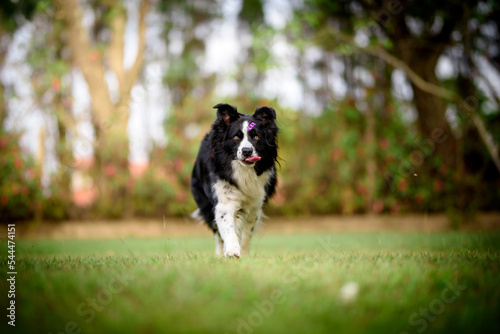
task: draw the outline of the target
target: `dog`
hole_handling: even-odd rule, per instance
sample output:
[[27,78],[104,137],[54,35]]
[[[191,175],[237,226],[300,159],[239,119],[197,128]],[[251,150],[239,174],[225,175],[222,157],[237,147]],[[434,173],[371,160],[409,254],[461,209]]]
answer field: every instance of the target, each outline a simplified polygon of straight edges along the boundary
[[253,232],[262,221],[264,205],[275,192],[277,182],[276,167],[278,160],[278,152],[277,135],[279,130],[276,121],[276,113],[274,109],[266,106],[258,107],[252,116],[238,112],[236,107],[226,104],[218,104],[212,108],[217,109],[217,116],[211,128],[202,141],[192,174],[191,190],[198,208],[191,216],[205,223],[213,230],[216,245],[215,252],[217,256],[232,257],[248,256]]

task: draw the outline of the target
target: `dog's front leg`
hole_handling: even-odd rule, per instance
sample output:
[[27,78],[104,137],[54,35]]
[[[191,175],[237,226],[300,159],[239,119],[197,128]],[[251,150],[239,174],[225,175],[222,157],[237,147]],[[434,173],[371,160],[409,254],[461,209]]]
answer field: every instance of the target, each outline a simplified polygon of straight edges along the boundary
[[263,214],[261,209],[253,209],[248,216],[243,235],[242,244],[242,256],[249,256],[251,241],[254,231],[255,227],[260,224]]
[[221,257],[223,254],[223,246],[224,246],[222,238],[218,230],[214,233],[215,245],[216,243],[215,249],[215,253],[217,257]]
[[224,253],[223,253],[225,257],[234,257],[239,258],[241,253],[241,248],[236,231],[235,216],[236,211],[234,207],[229,205],[218,204],[215,209],[216,225],[217,223],[218,230],[222,238],[224,246]]

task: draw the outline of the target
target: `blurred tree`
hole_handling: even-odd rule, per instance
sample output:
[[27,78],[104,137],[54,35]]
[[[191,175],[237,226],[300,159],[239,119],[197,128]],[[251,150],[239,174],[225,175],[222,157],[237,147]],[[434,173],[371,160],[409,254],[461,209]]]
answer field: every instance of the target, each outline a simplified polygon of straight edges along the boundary
[[259,100],[259,96],[263,96],[263,84],[266,71],[278,65],[274,63],[273,54],[271,50],[276,31],[265,22],[264,5],[261,0],[251,0],[249,1],[242,1],[242,6],[238,14],[238,28],[240,48],[238,55],[238,66],[236,76],[239,90],[238,95],[241,97],[246,97],[255,100]]
[[[82,25],[82,10],[76,0],[62,1],[56,15],[64,24],[67,34],[65,38],[71,52],[72,64],[80,69],[87,83],[91,97],[92,120],[95,130],[96,142],[94,146],[95,164],[98,170],[95,175],[100,194],[106,198],[113,198],[110,194],[111,188],[108,182],[113,169],[117,165],[126,170],[128,166],[128,143],[127,128],[130,112],[130,93],[133,85],[138,78],[142,69],[146,26],[145,18],[149,8],[149,0],[141,1],[139,7],[137,54],[132,66],[126,70],[124,66],[124,42],[125,26],[127,18],[126,11],[121,1],[108,0],[92,2],[95,18],[92,31],[87,31]],[[118,98],[114,101],[111,97],[109,88],[105,79],[105,73],[108,69],[115,75],[118,86]],[[123,200],[128,192],[124,184],[116,189],[116,196]]]
[[[0,3],[0,71],[1,71],[8,48],[12,39],[13,34],[20,25],[29,21],[36,10],[36,8],[38,1],[32,0],[21,0],[17,1],[4,1]],[[2,81],[0,81],[0,129],[3,128],[4,121],[7,115],[4,97],[4,86]]]
[[[76,135],[76,123],[71,110],[72,103],[70,66],[68,58],[63,51],[67,46],[62,37],[64,32],[62,23],[54,19],[54,10],[49,3],[40,2],[35,15],[36,19],[34,25],[37,37],[32,39],[28,51],[28,62],[32,70],[31,83],[34,93],[33,100],[39,109],[47,113],[49,122],[55,120],[57,131],[48,131],[47,137],[52,137],[56,143],[55,154],[60,167],[51,176],[51,191],[49,207],[43,209],[45,216],[59,219],[68,217],[71,205],[71,191],[70,186],[72,173],[73,160],[72,143],[70,139],[70,134]],[[45,139],[45,129],[52,126],[44,124],[43,129]]]
[[186,98],[193,94],[200,98],[211,93],[214,87],[213,77],[212,73],[205,73],[202,68],[203,60],[206,50],[206,42],[212,30],[213,20],[219,17],[219,5],[215,0],[205,1],[168,1],[162,0],[158,6],[164,19],[164,34],[167,45],[168,68],[164,80],[171,96],[171,101],[174,111],[183,105]]
[[[479,138],[485,139],[472,115],[477,115],[495,145],[500,141],[499,100],[494,83],[484,69],[499,69],[498,33],[499,9],[494,1],[475,1],[435,3],[426,0],[421,4],[403,1],[337,1],[311,0],[294,3],[295,16],[282,31],[266,23],[265,1],[243,1],[238,16],[238,52],[235,75],[238,91],[231,101],[245,111],[263,102],[276,108],[280,125],[280,155],[283,159],[277,196],[271,203],[273,214],[317,214],[330,213],[440,211],[457,208],[456,216],[479,209],[495,209],[500,198],[498,174]],[[47,135],[56,138],[58,159],[62,163],[72,158],[71,139],[78,125],[71,115],[72,104],[70,70],[75,67],[82,72],[90,90],[92,120],[96,134],[94,179],[101,189],[101,197],[96,206],[85,209],[89,217],[121,217],[128,214],[144,216],[187,215],[194,206],[189,193],[190,173],[201,139],[213,120],[214,91],[218,73],[208,73],[204,65],[207,43],[222,17],[220,1],[156,1],[158,11],[146,20],[156,30],[163,29],[166,49],[158,63],[166,64],[163,83],[168,91],[169,111],[165,126],[168,143],[166,147],[153,147],[148,169],[141,175],[129,173],[127,131],[131,86],[139,79],[148,80],[142,72],[144,52],[147,1],[142,1],[138,11],[138,56],[130,70],[124,67],[124,37],[129,3],[117,0],[65,1],[44,1],[38,1],[32,14],[3,15],[6,28],[15,16],[14,27],[27,23],[36,25],[36,38],[29,42],[29,62],[33,71],[31,83],[39,109],[47,111],[50,126],[57,124],[57,131],[48,130]],[[60,199],[69,197],[62,189],[67,188],[69,172],[53,178],[46,195],[42,197],[37,174],[33,176],[32,163],[16,146],[18,136],[0,132],[1,183],[0,210],[3,216],[15,215],[15,208],[22,208],[22,217],[32,217],[34,205],[27,203],[37,198],[43,202],[46,217],[60,218],[75,208]],[[287,109],[276,100],[263,101],[263,83],[272,70],[279,73],[281,64],[275,61],[284,48],[287,53],[287,71],[296,71],[303,89],[302,106],[295,110]],[[398,96],[391,82],[394,67],[402,69],[411,81],[414,94],[410,98]],[[443,59],[452,64],[453,74],[445,79],[435,76],[436,59]],[[2,3],[3,13],[23,12],[24,1]],[[118,93],[110,92],[107,80],[110,74],[118,84]],[[437,136],[447,140],[430,144],[434,139],[432,129],[446,129]],[[12,31],[2,27],[3,40],[9,40]],[[289,45],[274,45],[288,37]],[[27,21],[34,14],[37,22]]]
[[238,15],[238,18],[241,24],[245,25],[248,28],[253,25],[258,27],[265,24],[263,3],[262,0],[249,0],[247,1],[243,1],[241,9]]
[[[41,161],[36,167],[34,159],[21,149],[19,143],[19,133],[4,131],[4,122],[7,117],[7,108],[5,98],[5,90],[4,83],[0,79],[0,150],[1,154],[0,173],[0,186],[2,195],[0,206],[0,220],[25,219],[35,218],[40,220],[42,212]],[[5,57],[17,30],[23,26],[29,24],[39,5],[39,1],[21,0],[16,2],[9,1],[0,3],[0,71],[3,70]]]
[[32,219],[39,204],[42,198],[42,193],[40,185],[40,175],[36,172],[37,168],[33,157],[26,154],[22,150],[19,144],[19,134],[5,132],[4,130],[0,129],[0,222],[8,221]]
[[[417,80],[411,80],[413,91],[413,100],[419,114],[418,122],[421,133],[425,138],[431,138],[440,144],[435,146],[437,153],[444,163],[452,167],[456,167],[457,147],[456,138],[446,117],[447,102],[443,101],[443,97],[447,92],[433,92],[429,87],[438,87],[440,83],[435,71],[438,60],[449,51],[451,47],[461,43],[465,45],[469,39],[460,32],[464,27],[475,26],[471,29],[480,29],[477,25],[498,25],[493,19],[497,16],[495,6],[491,1],[468,1],[461,3],[451,2],[438,3],[431,1],[418,2],[380,1],[346,1],[335,3],[319,0],[306,2],[306,11],[299,14],[308,25],[313,35],[322,37],[316,41],[326,49],[339,48],[338,42],[346,42],[345,38],[339,40],[338,35],[327,33],[333,29],[360,38],[366,37],[373,44],[383,45],[395,58],[391,58],[393,65],[399,61],[411,70],[423,80],[421,85]],[[479,131],[493,156],[494,161],[498,161],[498,152],[495,145],[490,145],[486,131]],[[497,57],[498,50],[484,46],[488,44],[472,39],[473,44],[483,46],[482,53],[487,48],[493,54],[491,58]],[[356,32],[343,24],[346,20],[355,22]],[[496,33],[486,39],[493,43],[498,37]],[[480,8],[489,14],[482,15]],[[478,124],[478,119],[472,119]],[[482,128],[480,123],[478,129]]]
[[[393,47],[390,51],[404,62],[426,81],[436,85],[440,84],[435,71],[438,61],[446,49],[452,45],[452,32],[468,19],[464,14],[462,3],[450,1],[442,2],[438,4],[434,1],[419,1],[418,4],[409,2],[401,3],[395,8],[391,8],[393,12],[385,22],[381,17],[374,17],[381,28],[392,43]],[[456,166],[457,146],[455,137],[445,116],[446,104],[442,98],[424,91],[412,82],[414,98],[413,99],[419,113],[418,122],[421,132],[425,137],[436,139],[435,133],[440,129],[444,133],[438,138],[439,144],[435,148],[445,164],[452,167]],[[363,1],[362,5],[374,16],[384,10],[389,3]]]
[[[331,51],[343,57],[344,73],[348,93],[367,90],[365,86],[356,82],[352,66],[374,70],[381,68],[381,64],[373,61],[373,56],[378,57],[407,74],[413,89],[413,101],[418,113],[417,123],[422,140],[432,141],[432,156],[416,156],[411,151],[408,171],[413,169],[416,175],[423,173],[427,176],[418,180],[432,183],[432,177],[439,177],[440,171],[451,168],[456,176],[456,183],[466,182],[467,178],[461,165],[466,164],[465,173],[472,176],[475,171],[466,165],[474,165],[473,160],[463,158],[464,148],[458,146],[469,141],[463,131],[470,124],[474,124],[476,133],[469,142],[474,142],[479,136],[485,144],[480,156],[491,155],[485,170],[500,169],[498,143],[494,138],[495,128],[491,119],[498,116],[487,116],[485,112],[498,115],[498,98],[489,79],[483,78],[489,90],[490,101],[496,101],[496,110],[487,106],[477,83],[481,77],[477,67],[477,61],[489,63],[493,67],[499,67],[495,62],[499,57],[498,38],[498,7],[494,1],[467,1],[460,3],[449,1],[442,3],[427,1],[422,2],[390,1],[345,1],[335,2],[319,0],[311,0],[296,8],[295,20],[298,24],[302,40],[310,39],[325,51]],[[457,77],[442,81],[436,75],[437,62],[444,57],[453,64]],[[372,107],[380,101],[388,101],[380,107],[389,111],[390,85],[384,85],[372,100],[362,96],[360,102],[366,100]],[[366,139],[370,138],[370,114],[366,113]],[[462,121],[453,129],[448,120],[455,117]],[[483,179],[498,180],[498,170],[493,175],[486,173]],[[364,51],[371,56],[361,58],[356,56],[358,50]],[[375,77],[378,83],[374,91],[379,91],[380,74],[387,71],[381,71]],[[466,187],[462,190],[465,197],[470,199],[471,193]],[[373,168],[367,159],[367,169],[373,176]],[[386,118],[388,113],[381,110],[380,116]],[[430,198],[421,192],[418,198]],[[446,205],[457,207],[457,203],[450,202]],[[477,185],[479,180],[469,183]],[[460,77],[465,78],[469,83],[464,82]],[[401,189],[407,189],[401,182]],[[453,116],[453,108],[457,111]]]

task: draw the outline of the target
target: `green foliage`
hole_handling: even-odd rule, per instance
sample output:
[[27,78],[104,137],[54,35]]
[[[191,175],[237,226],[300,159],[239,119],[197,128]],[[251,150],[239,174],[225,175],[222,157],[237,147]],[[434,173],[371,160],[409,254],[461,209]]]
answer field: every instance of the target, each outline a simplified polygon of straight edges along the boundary
[[[426,1],[402,3],[404,15],[423,25],[423,34],[395,29],[404,22],[393,12],[387,22],[378,22],[375,13],[390,10],[385,2],[308,0],[294,7],[294,16],[281,32],[265,24],[264,2],[260,0],[243,1],[238,17],[242,48],[239,52],[236,71],[229,74],[237,85],[237,95],[224,99],[215,97],[214,90],[218,82],[227,80],[202,69],[209,33],[223,12],[219,1],[162,1],[157,4],[161,14],[167,49],[167,70],[162,82],[169,93],[170,103],[165,129],[168,145],[152,149],[148,171],[134,178],[129,171],[127,139],[125,132],[98,144],[94,166],[88,171],[100,193],[97,202],[79,212],[71,203],[71,169],[61,170],[51,176],[51,184],[42,190],[38,175],[27,180],[28,170],[37,170],[32,159],[23,154],[15,142],[19,137],[1,132],[8,144],[1,154],[1,219],[29,219],[35,216],[50,219],[63,219],[74,217],[121,218],[133,215],[159,217],[166,215],[187,216],[195,207],[189,188],[191,172],[200,142],[215,117],[211,106],[222,101],[237,105],[242,112],[251,113],[257,105],[272,105],[278,112],[280,153],[279,185],[276,197],[270,201],[269,213],[295,215],[369,212],[382,213],[446,211],[456,221],[477,211],[497,209],[500,198],[498,174],[468,116],[459,112],[456,132],[464,135],[458,139],[459,163],[455,166],[446,165],[436,151],[439,143],[417,131],[418,121],[409,121],[403,118],[405,103],[392,95],[390,79],[393,69],[350,44],[333,39],[329,29],[334,28],[351,37],[358,37],[365,32],[369,46],[380,47],[402,60],[400,41],[417,41],[408,49],[435,50],[434,43],[442,44],[442,55],[448,54],[444,47],[467,43],[471,53],[451,57],[454,65],[470,75],[462,80],[453,77],[438,84],[463,96],[471,96],[476,80],[471,56],[473,51],[496,63],[500,54],[495,46],[499,37],[483,27],[498,27],[498,5],[494,2],[467,1],[462,3]],[[72,96],[66,75],[74,65],[68,57],[65,23],[54,17],[56,3],[45,1],[7,1],[0,6],[3,34],[9,34],[24,20],[37,13],[48,19],[28,50],[28,61],[33,71],[31,82],[37,106],[49,113],[63,115],[71,109]],[[261,95],[267,74],[282,65],[272,53],[274,42],[288,38],[292,58],[286,66],[295,66],[305,93],[321,106],[317,116],[310,116],[306,101],[302,110],[286,110],[275,100],[263,100]],[[107,1],[92,1],[89,9],[98,12],[93,28],[94,50],[107,59],[103,45],[109,37],[109,21],[124,8]],[[500,120],[498,108],[476,93],[478,113],[496,142],[500,142]],[[71,131],[60,123],[57,153],[59,161],[71,153]],[[334,97],[331,88],[334,80],[343,81],[347,89],[345,97]],[[360,68],[372,75],[376,87],[367,87],[356,74]],[[374,140],[367,140],[369,132],[368,111],[375,116]],[[333,61],[342,63],[342,74],[334,73]],[[367,172],[370,163],[375,164],[375,176]],[[364,103],[374,110],[359,107],[358,103]],[[308,55],[309,48],[314,48],[313,56]],[[431,114],[419,112],[419,118]],[[172,48],[174,39],[179,48]]]
[[35,204],[40,202],[42,198],[42,193],[39,186],[40,180],[33,158],[22,150],[19,144],[19,135],[5,132],[0,129],[0,221],[28,219],[32,218],[34,215]]
[[36,219],[43,218],[49,220],[56,220],[67,219],[69,216],[68,212],[72,207],[70,189],[63,186],[58,173],[49,176],[51,181],[48,187],[43,187],[41,181],[41,169],[35,162],[31,155],[23,151],[19,144],[20,135],[8,132],[0,131],[0,221],[10,221]]
[[429,138],[421,138],[402,117],[398,105],[389,106],[390,116],[376,115],[376,142],[368,144],[363,137],[365,130],[365,115],[348,103],[339,103],[317,117],[306,117],[290,111],[278,113],[278,121],[282,123],[280,135],[280,155],[283,161],[278,173],[280,180],[278,193],[275,199],[271,201],[270,213],[290,215],[365,212],[373,210],[366,206],[367,186],[367,176],[365,167],[368,149],[374,150],[377,168],[374,191],[376,212],[389,212],[393,213],[417,211],[428,212],[444,211],[454,208],[459,211],[472,213],[481,210],[494,209],[499,195],[496,182],[491,184],[481,183],[480,177],[471,172],[457,170],[443,164],[435,152],[438,143]]
[[[242,100],[233,102],[242,112],[251,113],[255,105],[273,105],[278,112],[280,159],[278,191],[267,211],[271,214],[298,215],[365,212],[373,210],[366,203],[368,181],[365,167],[368,150],[375,152],[377,170],[374,191],[376,212],[400,213],[417,211],[426,212],[447,211],[453,220],[468,211],[467,217],[479,210],[493,209],[499,198],[496,181],[488,184],[481,183],[481,177],[466,171],[454,170],[443,164],[435,152],[437,143],[418,136],[403,118],[399,104],[389,105],[388,115],[376,114],[376,142],[370,143],[365,142],[366,116],[349,101],[336,103],[318,116],[306,116],[295,111],[279,107],[276,101],[260,101]],[[103,151],[102,165],[93,174],[96,179],[101,175],[103,195],[90,210],[92,217],[120,218],[132,215],[144,217],[187,216],[196,208],[190,190],[191,171],[201,140],[215,117],[215,112],[209,108],[216,101],[188,99],[183,107],[172,111],[165,125],[168,141],[167,146],[153,148],[149,169],[137,178],[131,177],[122,141],[115,142]],[[68,190],[53,176],[51,186],[46,196],[42,196],[37,181],[27,183],[30,195],[24,198],[18,191],[14,197],[12,188],[27,182],[25,169],[35,170],[33,161],[22,157],[23,171],[14,168],[20,149],[14,144],[18,138],[3,134],[1,138],[10,138],[2,156],[2,195],[9,196],[7,208],[2,207],[3,217],[32,218],[36,194],[42,200],[43,216],[49,219],[68,219],[68,211],[73,209]],[[432,174],[425,173],[424,166],[431,166]],[[473,146],[465,151],[476,151]]]
[[100,217],[107,217],[116,219],[125,217],[131,214],[130,198],[129,194],[133,184],[132,177],[129,172],[128,151],[128,142],[125,138],[125,133],[114,133],[106,138],[107,142],[101,145],[99,158],[95,164],[92,173],[93,178],[98,182],[99,198],[96,204],[96,214]]
[[250,64],[254,65],[257,73],[264,73],[272,68],[276,69],[280,66],[277,64],[269,47],[273,43],[273,39],[275,36],[275,31],[270,28],[259,28],[252,36],[252,38],[250,54],[251,55]]
[[21,18],[29,20],[36,11],[38,6],[41,5],[38,3],[45,1],[29,0],[20,0],[18,1],[2,1],[0,5],[0,32],[3,32],[5,30],[9,32],[14,32],[17,28],[19,24],[19,21]]
[[248,0],[242,2],[242,6],[238,16],[239,20],[249,26],[258,27],[264,23],[264,11],[263,4],[262,0]]
[[[211,107],[215,102],[204,99],[197,99],[187,98],[184,102],[183,108],[174,109],[166,122],[165,127],[168,141],[166,147],[156,147],[152,149],[150,162],[147,171],[135,179],[131,177],[129,171],[125,169],[117,169],[115,179],[120,180],[113,184],[112,189],[117,189],[125,183],[131,194],[129,213],[138,216],[147,217],[180,216],[187,217],[195,210],[196,206],[190,192],[190,185],[191,173],[201,140],[209,128],[215,114]],[[116,199],[121,197],[119,193],[114,193],[113,201],[103,203],[103,207],[116,206]],[[127,166],[126,157],[122,157],[122,163]],[[104,216],[108,214],[103,212]]]
[[175,190],[167,181],[165,175],[157,175],[159,171],[154,171],[150,169],[143,175],[134,182],[134,186],[132,190],[133,203],[134,207],[134,213],[139,216],[150,216],[160,217],[167,213],[171,214],[168,209],[170,202],[175,201]]
[[52,179],[50,186],[47,192],[49,194],[44,197],[42,202],[43,214],[43,218],[50,221],[57,221],[66,219],[71,218],[70,211],[74,209],[73,206],[71,194],[69,188],[57,183],[57,180]]
[[203,74],[203,72],[199,65],[205,52],[205,46],[206,38],[211,30],[210,24],[219,14],[219,8],[214,0],[196,3],[188,1],[177,1],[160,1],[159,8],[165,16],[166,20],[164,26],[164,34],[169,47],[172,34],[175,34],[177,44],[182,50],[174,52],[168,47],[167,51],[168,65],[166,74],[164,78],[164,83],[169,89],[171,97],[171,102],[175,109],[182,105],[187,97],[193,94],[206,94],[206,90],[211,90],[210,75]]
[[[195,156],[194,150],[187,150],[182,148],[183,143],[181,141],[179,145],[173,144],[163,148],[156,147],[153,151],[154,158],[147,172],[135,180],[132,194],[134,203],[134,215],[147,217],[178,216],[188,217],[195,209],[195,205],[190,193],[190,178],[192,166],[194,162],[193,156]],[[184,160],[180,156],[185,156],[191,160]]]

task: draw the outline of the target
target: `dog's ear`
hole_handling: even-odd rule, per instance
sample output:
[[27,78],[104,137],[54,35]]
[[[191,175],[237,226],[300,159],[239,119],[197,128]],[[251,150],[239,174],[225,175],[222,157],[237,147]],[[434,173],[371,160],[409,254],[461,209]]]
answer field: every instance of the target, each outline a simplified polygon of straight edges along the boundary
[[237,108],[232,106],[228,104],[217,104],[212,108],[217,109],[217,119],[223,121],[225,125],[229,125],[232,121],[233,122],[239,118],[239,115],[237,111]]
[[274,109],[270,107],[264,106],[260,107],[257,107],[254,113],[253,117],[254,117],[261,120],[264,124],[264,125],[268,125],[269,122],[273,123],[276,119],[276,113]]

